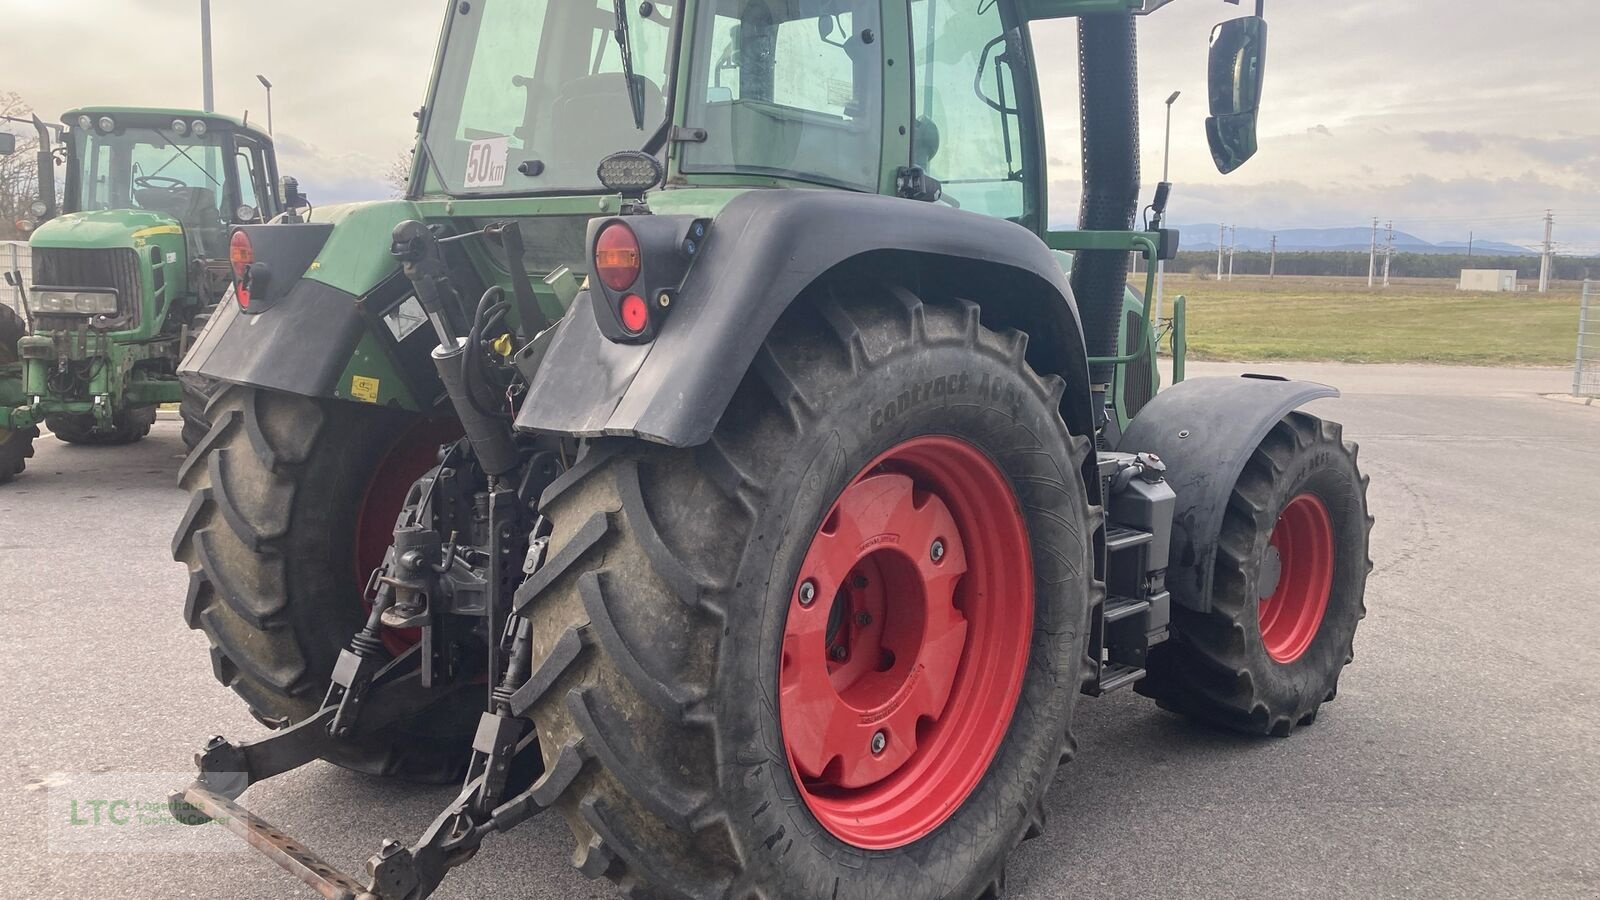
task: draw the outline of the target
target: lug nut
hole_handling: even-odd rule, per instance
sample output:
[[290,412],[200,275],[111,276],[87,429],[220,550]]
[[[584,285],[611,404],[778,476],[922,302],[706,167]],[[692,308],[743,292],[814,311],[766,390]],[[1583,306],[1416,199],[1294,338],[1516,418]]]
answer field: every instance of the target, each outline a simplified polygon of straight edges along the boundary
[[942,539],[935,539],[932,544],[930,550],[930,558],[936,563],[941,561],[945,554],[945,546]]
[[862,589],[867,587],[869,583],[867,578],[863,575],[857,574],[853,576],[852,583],[853,588]]
[[883,753],[887,744],[887,737],[885,732],[881,730],[874,733],[871,742],[871,752],[875,755],[879,755]]
[[810,607],[815,601],[816,590],[814,582],[808,579],[801,584],[799,591],[799,599],[802,607]]
[[865,627],[871,624],[872,618],[869,613],[863,611],[857,614],[856,619],[857,626]]
[[847,655],[847,651],[843,645],[834,645],[830,651],[830,656],[837,661],[843,661]]

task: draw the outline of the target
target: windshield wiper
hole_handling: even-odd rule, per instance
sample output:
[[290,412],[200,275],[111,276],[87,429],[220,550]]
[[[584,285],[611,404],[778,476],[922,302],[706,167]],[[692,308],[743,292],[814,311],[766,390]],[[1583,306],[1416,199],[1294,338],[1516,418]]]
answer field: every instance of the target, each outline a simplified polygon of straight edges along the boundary
[[643,86],[636,79],[633,67],[627,13],[628,0],[614,0],[614,9],[616,20],[615,37],[617,41],[630,102],[631,109],[636,129],[642,131],[644,123],[644,105]]
[[[174,150],[204,174],[207,179],[220,188],[224,187],[223,183],[217,180],[211,173],[201,166],[174,140],[168,139]],[[177,160],[179,156],[173,156],[148,177],[155,176]],[[165,137],[167,133],[159,132]]]

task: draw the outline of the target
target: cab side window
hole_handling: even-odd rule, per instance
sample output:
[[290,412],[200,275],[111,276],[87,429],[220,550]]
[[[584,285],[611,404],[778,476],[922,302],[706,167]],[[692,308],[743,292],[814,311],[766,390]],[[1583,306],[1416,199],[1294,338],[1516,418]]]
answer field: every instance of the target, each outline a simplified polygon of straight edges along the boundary
[[948,0],[913,0],[911,5],[916,85],[912,148],[913,162],[942,184],[947,204],[999,218],[1020,219],[1024,214],[1025,177],[1017,93],[998,3],[955,3]]

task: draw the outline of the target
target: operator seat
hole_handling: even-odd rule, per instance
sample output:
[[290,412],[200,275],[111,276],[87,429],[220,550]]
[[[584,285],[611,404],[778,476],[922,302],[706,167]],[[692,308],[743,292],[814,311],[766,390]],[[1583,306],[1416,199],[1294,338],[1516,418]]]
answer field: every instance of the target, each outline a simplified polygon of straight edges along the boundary
[[[593,148],[602,147],[608,152],[641,149],[664,117],[664,98],[660,87],[647,78],[636,76],[643,84],[644,131],[635,128],[625,79],[622,73],[601,73],[580,77],[561,85],[552,106],[550,140],[546,162],[559,170],[584,169],[591,173],[599,159],[590,157]],[[586,134],[586,139],[578,143],[565,138],[575,134]],[[573,153],[571,148],[581,147],[589,149],[590,153]]]

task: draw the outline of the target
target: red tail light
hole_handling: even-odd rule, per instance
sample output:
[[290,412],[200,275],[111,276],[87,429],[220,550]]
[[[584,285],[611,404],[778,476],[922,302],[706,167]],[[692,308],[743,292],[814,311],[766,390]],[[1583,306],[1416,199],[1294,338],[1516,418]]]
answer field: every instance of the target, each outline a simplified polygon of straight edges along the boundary
[[235,230],[230,240],[229,255],[233,274],[236,297],[241,308],[248,309],[250,302],[249,290],[246,277],[250,266],[254,261],[253,247],[247,233],[241,230]]
[[618,221],[606,227],[596,239],[595,252],[595,272],[603,283],[612,290],[621,291],[626,290],[638,279],[641,269],[641,257],[639,243],[632,230]]

